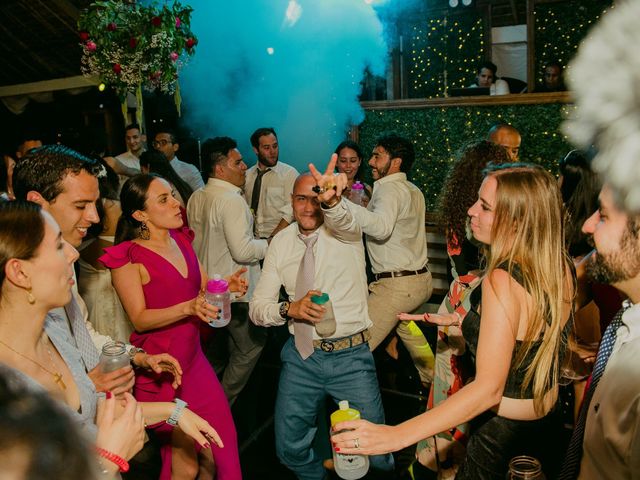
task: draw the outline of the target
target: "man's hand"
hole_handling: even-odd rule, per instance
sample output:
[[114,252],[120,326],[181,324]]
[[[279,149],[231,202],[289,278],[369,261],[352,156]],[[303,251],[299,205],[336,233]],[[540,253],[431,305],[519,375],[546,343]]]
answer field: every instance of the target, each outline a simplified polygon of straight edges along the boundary
[[114,395],[118,395],[130,391],[133,387],[135,380],[134,373],[132,367],[128,365],[117,370],[107,373],[103,373],[98,365],[87,374],[94,384],[97,392],[105,392],[110,391]]
[[309,169],[320,191],[318,193],[318,200],[323,203],[331,205],[337,202],[336,197],[341,197],[343,191],[348,188],[348,179],[345,173],[341,173],[335,176],[334,171],[338,156],[337,154],[333,154],[323,175],[313,164],[309,164]]
[[322,320],[326,309],[322,306],[314,303],[311,300],[311,296],[317,295],[321,295],[322,291],[311,290],[301,299],[290,303],[288,312],[288,316],[297,320],[305,320],[312,323],[317,323]]
[[248,281],[241,276],[248,271],[246,267],[242,267],[225,279],[228,283],[229,291],[237,294],[237,297],[243,296],[248,290]]
[[133,363],[138,367],[152,370],[156,373],[168,372],[172,374],[174,378],[172,385],[175,390],[181,385],[182,370],[178,360],[166,353],[151,355],[140,352],[133,357]]

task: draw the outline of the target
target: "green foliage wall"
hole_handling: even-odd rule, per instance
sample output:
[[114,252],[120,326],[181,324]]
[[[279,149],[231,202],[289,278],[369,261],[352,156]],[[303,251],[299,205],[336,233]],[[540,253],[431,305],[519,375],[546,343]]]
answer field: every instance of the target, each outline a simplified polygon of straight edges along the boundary
[[558,161],[572,148],[559,130],[562,119],[573,106],[562,104],[540,104],[536,105],[506,105],[465,107],[459,106],[413,109],[367,110],[365,120],[360,126],[360,144],[364,152],[370,152],[375,145],[375,139],[383,132],[392,131],[413,140],[416,150],[416,160],[409,177],[424,192],[428,211],[435,211],[437,199],[450,166],[459,150],[469,142],[484,139],[490,127],[499,122],[506,122],[516,127],[522,133],[521,160],[540,163],[555,174]]
[[536,83],[542,83],[543,65],[549,61],[557,61],[566,66],[576,52],[579,44],[586,35],[589,29],[612,4],[612,0],[570,0],[562,2],[537,4],[534,11],[535,19],[535,47],[536,69]]
[[462,13],[452,13],[416,20],[404,26],[408,43],[405,54],[407,61],[408,98],[423,98],[444,97],[446,87],[466,87],[474,82],[476,65],[483,59],[485,34],[483,22],[475,10]]

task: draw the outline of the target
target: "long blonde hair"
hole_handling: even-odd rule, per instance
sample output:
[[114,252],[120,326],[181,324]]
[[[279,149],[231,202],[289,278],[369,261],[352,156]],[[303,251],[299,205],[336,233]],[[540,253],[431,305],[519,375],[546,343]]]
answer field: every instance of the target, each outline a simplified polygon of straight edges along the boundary
[[555,178],[540,166],[529,164],[505,164],[488,169],[487,174],[495,178],[497,182],[496,198],[487,267],[487,273],[505,265],[511,275],[514,268],[520,268],[523,286],[533,299],[533,308],[529,315],[525,337],[522,345],[512,363],[512,368],[521,366],[536,341],[541,339],[541,344],[525,374],[522,386],[523,392],[529,385],[533,385],[534,407],[537,413],[542,413],[544,394],[557,385],[559,374],[559,354],[562,338],[564,303],[572,301],[573,292],[566,280],[569,265],[564,246],[562,199]]

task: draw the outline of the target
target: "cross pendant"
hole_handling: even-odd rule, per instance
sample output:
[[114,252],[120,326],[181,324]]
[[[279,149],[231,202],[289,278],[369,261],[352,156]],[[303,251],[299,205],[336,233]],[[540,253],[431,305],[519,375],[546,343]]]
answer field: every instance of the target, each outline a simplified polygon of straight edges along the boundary
[[58,373],[54,373],[56,374],[53,374],[54,378],[54,381],[59,385],[61,389],[66,390],[66,385],[63,380],[62,374]]

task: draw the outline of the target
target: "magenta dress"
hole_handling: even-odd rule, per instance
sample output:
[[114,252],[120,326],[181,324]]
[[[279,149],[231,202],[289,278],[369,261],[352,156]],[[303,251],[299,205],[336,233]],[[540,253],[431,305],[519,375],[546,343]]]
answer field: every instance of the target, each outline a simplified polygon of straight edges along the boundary
[[[199,329],[202,322],[198,317],[190,316],[158,329],[139,333],[134,331],[130,338],[131,343],[150,354],[169,353],[179,361],[183,371],[182,384],[176,391],[172,387],[172,376],[166,372],[160,375],[148,370],[137,370],[134,391],[135,398],[142,402],[171,402],[177,397],[188,403],[188,408],[207,420],[218,432],[225,447],[221,449],[212,444],[212,451],[215,460],[218,480],[237,480],[242,478],[239,460],[235,427],[225,394],[211,366],[201,350]],[[113,269],[121,267],[129,263],[145,265],[151,280],[143,289],[147,309],[163,309],[194,298],[199,293],[201,282],[198,260],[191,245],[194,233],[186,228],[169,232],[182,252],[188,267],[187,278],[183,277],[173,265],[155,252],[129,240],[106,249],[100,260],[106,267]],[[150,426],[162,443],[162,463],[161,480],[171,480],[171,434],[173,427],[164,422]]]

